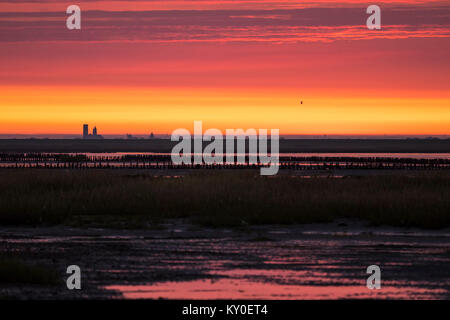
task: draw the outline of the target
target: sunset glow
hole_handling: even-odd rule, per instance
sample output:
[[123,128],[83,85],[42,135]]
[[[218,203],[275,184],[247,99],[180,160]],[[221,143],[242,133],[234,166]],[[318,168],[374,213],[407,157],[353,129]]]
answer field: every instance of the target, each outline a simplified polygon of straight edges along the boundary
[[345,4],[314,1],[294,5],[287,1],[81,1],[80,6],[83,11],[82,30],[69,31],[65,27],[67,3],[62,1],[43,1],[39,4],[2,1],[0,7],[0,134],[46,134],[81,133],[81,124],[88,123],[97,125],[103,134],[147,134],[151,132],[166,134],[179,127],[191,128],[194,120],[203,120],[205,128],[279,128],[281,134],[432,134],[437,135],[450,134],[450,2],[440,1],[383,1],[383,28],[379,31],[369,31],[365,26],[365,2],[348,0]]

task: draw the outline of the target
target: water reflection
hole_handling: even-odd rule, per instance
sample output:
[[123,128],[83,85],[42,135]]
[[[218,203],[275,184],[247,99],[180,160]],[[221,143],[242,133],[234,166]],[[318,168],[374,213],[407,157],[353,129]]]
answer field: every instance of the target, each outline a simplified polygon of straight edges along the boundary
[[306,299],[310,300],[325,299],[369,299],[373,298],[390,299],[431,299],[440,294],[445,294],[445,289],[432,289],[413,287],[391,286],[384,286],[378,290],[369,290],[363,285],[337,285],[333,286],[325,285],[320,286],[304,285],[295,285],[268,283],[237,279],[224,279],[214,280],[209,279],[205,280],[200,280],[180,282],[163,282],[150,285],[132,285],[108,286],[104,289],[118,291],[127,299],[199,299],[203,300],[212,299],[254,299],[269,300],[274,299],[291,300]]
[[[334,157],[339,158],[343,157],[366,158],[371,158],[375,157],[382,158],[397,158],[420,159],[445,159],[450,160],[450,153],[280,153],[279,156],[294,157]],[[142,152],[123,152],[101,153],[91,153],[88,152],[84,153],[65,153],[72,156],[77,155],[84,155],[88,157],[100,157],[115,158],[125,156],[152,156],[150,155],[159,156],[157,155],[165,156],[169,156],[172,154],[168,153]],[[63,153],[42,153],[47,155],[56,154],[65,154]],[[198,155],[194,153],[190,154],[188,153],[185,155]],[[238,153],[234,155],[244,155]]]
[[[254,226],[244,230],[196,228],[189,224],[175,223],[165,225],[162,229],[140,230],[80,229],[63,227],[31,229],[12,228],[0,229],[0,254],[18,254],[22,259],[52,265],[59,270],[65,270],[69,261],[78,261],[88,276],[82,293],[87,297],[105,298],[198,299],[325,299],[370,298],[393,299],[448,299],[450,290],[450,243],[449,230],[429,231],[366,227],[355,223],[343,228],[335,224],[299,226]],[[366,267],[373,264],[380,265],[382,272],[382,290],[369,290],[366,286]],[[36,296],[34,289],[20,287],[18,296],[29,294],[31,298],[54,298],[55,290],[43,288]],[[65,287],[58,294],[69,295]]]
[[[252,167],[264,165],[260,163],[254,165],[249,162],[249,157],[244,155],[244,160],[240,160],[239,157],[234,159],[234,164],[203,164],[199,166],[183,165],[173,165],[170,154],[166,153],[118,153],[0,153],[0,168],[47,168],[82,169],[103,168],[142,169],[172,169],[217,168],[238,169],[244,167]],[[425,153],[280,153],[278,165],[283,169],[293,169],[298,170],[313,169],[318,170],[345,169],[448,169],[450,165],[450,154],[446,153],[429,154]],[[235,157],[242,154],[234,154]]]

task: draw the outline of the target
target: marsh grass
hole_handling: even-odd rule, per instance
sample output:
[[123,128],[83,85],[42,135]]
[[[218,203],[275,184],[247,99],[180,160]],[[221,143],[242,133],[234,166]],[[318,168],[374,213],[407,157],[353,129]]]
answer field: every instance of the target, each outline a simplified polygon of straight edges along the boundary
[[22,284],[45,285],[57,285],[59,281],[57,274],[53,269],[39,265],[28,264],[16,258],[6,257],[0,256],[0,284]]
[[58,171],[60,170],[0,170],[0,224],[71,224],[79,226],[93,224],[120,228],[145,226],[149,221],[153,224],[168,218],[188,218],[198,224],[212,226],[239,226],[251,224],[281,224],[329,222],[339,218],[350,218],[363,219],[374,225],[385,225],[430,228],[441,228],[450,226],[450,174],[444,171],[419,174],[413,177],[405,174],[390,176],[369,176],[334,179],[321,178],[303,179],[288,176],[262,177],[255,171],[207,172],[175,178],[158,178],[142,175],[131,177],[113,170]]

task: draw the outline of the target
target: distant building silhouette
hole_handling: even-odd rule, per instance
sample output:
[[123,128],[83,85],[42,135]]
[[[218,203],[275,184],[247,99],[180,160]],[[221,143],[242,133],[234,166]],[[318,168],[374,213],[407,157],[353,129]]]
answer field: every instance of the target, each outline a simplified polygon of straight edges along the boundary
[[83,127],[83,139],[96,139],[98,140],[103,139],[103,136],[98,134],[97,132],[97,128],[95,127],[94,126],[92,134],[89,134],[88,131],[88,124],[84,124]]
[[88,128],[88,124],[83,124],[83,139],[87,139],[89,134]]

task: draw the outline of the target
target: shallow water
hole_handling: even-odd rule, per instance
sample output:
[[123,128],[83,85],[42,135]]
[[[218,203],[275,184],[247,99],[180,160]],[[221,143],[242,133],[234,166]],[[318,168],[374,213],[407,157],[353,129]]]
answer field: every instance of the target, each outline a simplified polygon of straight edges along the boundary
[[203,300],[214,299],[234,299],[253,300],[257,299],[266,300],[296,300],[305,299],[309,300],[334,299],[431,299],[446,293],[445,289],[429,289],[417,287],[402,287],[395,283],[389,286],[384,286],[378,290],[369,290],[363,286],[359,285],[340,286],[284,285],[237,279],[221,279],[219,280],[201,280],[181,282],[168,282],[158,283],[151,285],[138,285],[108,286],[104,289],[118,291],[127,299],[199,299]]
[[[279,156],[282,157],[340,157],[363,158],[390,158],[413,159],[445,159],[450,160],[450,153],[280,153]],[[142,152],[115,152],[111,153],[66,153],[72,155],[85,155],[89,157],[100,157],[115,158],[130,155],[144,156],[149,155],[164,155],[169,156],[172,154],[168,153]],[[50,153],[53,154],[65,154],[63,153]]]
[[[270,226],[239,229],[208,229],[180,223],[167,224],[164,229],[142,230],[75,229],[66,227],[33,229],[21,228],[0,228],[0,253],[14,253],[24,260],[52,265],[65,277],[65,268],[70,264],[79,264],[84,275],[82,297],[93,298],[116,298],[135,299],[139,298],[164,299],[336,299],[359,298],[404,299],[448,299],[450,286],[450,239],[448,230],[437,231],[406,230],[390,228],[368,228],[358,225],[341,226],[337,224],[301,226]],[[71,298],[74,293],[63,287],[56,289],[17,287],[0,288],[0,295],[40,298]],[[381,290],[369,290],[366,286],[366,268],[373,264],[380,265],[382,285]]]

